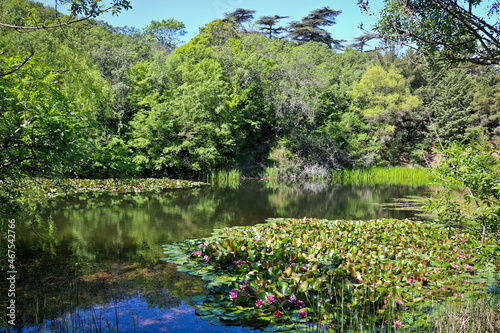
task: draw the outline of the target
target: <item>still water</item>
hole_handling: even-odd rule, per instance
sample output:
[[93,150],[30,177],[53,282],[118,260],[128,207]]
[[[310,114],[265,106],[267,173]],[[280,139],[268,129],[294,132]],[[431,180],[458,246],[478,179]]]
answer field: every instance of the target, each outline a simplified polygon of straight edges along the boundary
[[[17,263],[19,276],[16,287],[16,332],[80,331],[161,332],[249,332],[239,327],[216,327],[205,322],[194,314],[191,297],[206,294],[202,281],[176,271],[173,265],[158,262],[162,256],[161,245],[190,238],[208,237],[215,228],[251,225],[264,222],[270,217],[308,217],[332,219],[369,219],[385,217],[419,219],[417,209],[395,209],[393,204],[410,199],[417,201],[428,195],[428,188],[405,186],[348,186],[318,182],[272,183],[261,181],[244,181],[233,185],[208,186],[182,190],[170,190],[159,194],[141,193],[119,195],[101,194],[88,194],[55,199],[48,213],[56,225],[55,237],[50,241],[42,241],[35,237],[18,241]],[[2,294],[2,307],[8,302]],[[3,280],[0,287],[5,288]]]

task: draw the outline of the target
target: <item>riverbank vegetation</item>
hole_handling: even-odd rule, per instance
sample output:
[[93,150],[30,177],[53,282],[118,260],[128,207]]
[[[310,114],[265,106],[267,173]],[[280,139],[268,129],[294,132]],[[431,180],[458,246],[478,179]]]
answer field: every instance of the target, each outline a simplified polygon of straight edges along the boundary
[[[230,18],[208,22],[190,42],[180,45],[179,40],[185,32],[182,22],[174,20],[155,21],[143,29],[125,27],[117,28],[97,20],[77,22],[61,29],[41,29],[28,33],[4,26],[0,27],[0,41],[3,46],[0,81],[3,106],[0,122],[0,170],[3,178],[23,175],[48,177],[55,176],[86,178],[173,176],[186,178],[209,174],[215,170],[237,170],[246,176],[258,176],[270,168],[285,177],[330,178],[332,170],[377,166],[420,165],[436,143],[436,131],[444,144],[465,138],[466,133],[473,129],[485,130],[491,139],[499,135],[498,95],[500,87],[500,76],[496,67],[472,65],[427,66],[418,53],[371,40],[372,47],[351,45],[317,27],[325,36],[316,42],[300,35],[301,25],[275,31],[266,30],[266,20],[259,20],[263,33],[248,28],[253,16],[251,10],[237,25]],[[7,24],[46,25],[68,18],[38,3],[24,0],[5,0],[0,6],[0,21]],[[305,26],[315,14],[332,26],[340,12],[324,8],[304,16]]]

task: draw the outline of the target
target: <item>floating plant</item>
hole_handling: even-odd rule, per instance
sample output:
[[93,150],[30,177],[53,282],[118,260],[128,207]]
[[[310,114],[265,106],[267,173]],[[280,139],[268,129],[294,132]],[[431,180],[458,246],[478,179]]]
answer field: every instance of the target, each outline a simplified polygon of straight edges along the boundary
[[[481,261],[494,244],[492,240],[482,243],[473,235],[458,229],[443,228],[432,224],[406,220],[384,219],[365,221],[303,219],[269,219],[268,223],[249,227],[227,228],[215,231],[212,237],[164,245],[165,261],[176,263],[178,270],[202,277],[211,294],[197,299],[196,313],[214,324],[239,325],[267,330],[281,330],[300,329],[304,325],[321,322],[331,327],[341,326],[353,316],[362,316],[367,321],[381,326],[389,314],[396,319],[403,318],[406,310],[423,306],[426,300],[460,300],[486,293],[487,276],[496,267],[491,263]],[[419,318],[418,325],[425,325],[425,319]]]

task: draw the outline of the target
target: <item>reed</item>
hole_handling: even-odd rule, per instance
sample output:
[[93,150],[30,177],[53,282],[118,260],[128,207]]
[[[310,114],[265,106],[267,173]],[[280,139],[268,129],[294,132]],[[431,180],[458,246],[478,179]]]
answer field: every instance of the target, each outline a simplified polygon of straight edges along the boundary
[[361,169],[347,169],[340,171],[332,171],[332,182],[341,183],[347,185],[419,185],[428,185],[434,181],[434,177],[430,170],[426,168],[382,167],[371,167],[373,168]]
[[239,187],[240,183],[241,175],[241,171],[233,169],[229,171],[225,170],[217,170],[213,171],[206,175],[206,181],[219,187],[224,187],[235,188]]

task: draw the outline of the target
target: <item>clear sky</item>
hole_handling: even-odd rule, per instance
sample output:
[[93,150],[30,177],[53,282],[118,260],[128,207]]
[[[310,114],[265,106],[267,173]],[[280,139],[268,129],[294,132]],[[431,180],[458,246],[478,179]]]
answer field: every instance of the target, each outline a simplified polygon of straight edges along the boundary
[[[302,1],[278,0],[156,0],[129,0],[133,8],[123,12],[118,15],[104,14],[99,19],[103,20],[114,26],[125,26],[139,28],[144,28],[153,20],[159,20],[172,18],[183,22],[186,27],[187,34],[182,40],[186,42],[198,34],[199,28],[216,19],[223,18],[225,13],[231,12],[238,8],[255,10],[254,19],[264,16],[278,15],[291,17],[280,21],[282,27],[291,21],[299,21],[313,10],[327,6],[334,10],[341,10],[342,14],[337,17],[337,24],[327,29],[335,39],[346,39],[348,44],[352,42],[354,37],[362,35],[363,31],[357,28],[362,21],[363,27],[368,30],[377,19],[361,12],[355,0],[339,0],[335,1],[313,0]],[[370,4],[374,12],[378,12],[382,8],[383,0],[371,0]],[[47,5],[54,7],[55,0],[38,0]],[[60,10],[65,13],[64,9]]]

